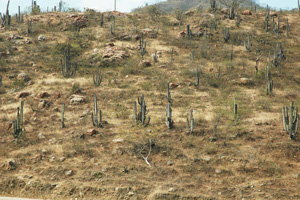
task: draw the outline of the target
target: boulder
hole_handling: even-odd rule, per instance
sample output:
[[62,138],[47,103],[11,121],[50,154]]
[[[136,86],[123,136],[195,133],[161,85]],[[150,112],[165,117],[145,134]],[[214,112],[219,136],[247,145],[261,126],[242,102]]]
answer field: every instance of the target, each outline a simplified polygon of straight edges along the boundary
[[85,102],[85,98],[83,96],[77,95],[72,95],[70,98],[70,103],[73,104],[77,104],[84,103]]
[[183,31],[179,33],[178,36],[179,38],[183,38],[184,37],[186,33]]
[[242,11],[241,14],[244,15],[252,15],[252,12],[249,10],[244,10],[246,11]]
[[146,67],[150,67],[151,66],[151,62],[147,60],[143,60],[139,63],[139,67],[144,67],[142,68]]
[[27,82],[31,79],[30,78],[28,74],[24,73],[20,73],[19,75],[18,73],[17,79]]
[[45,41],[46,39],[46,37],[42,35],[39,35],[38,38],[39,41]]
[[28,92],[20,92],[17,96],[17,98],[25,98],[31,94]]
[[87,131],[87,135],[92,136],[98,133],[97,132],[95,129],[90,129],[88,130]]
[[38,95],[37,97],[39,98],[43,98],[50,97],[49,93],[47,92],[43,92],[39,94]]

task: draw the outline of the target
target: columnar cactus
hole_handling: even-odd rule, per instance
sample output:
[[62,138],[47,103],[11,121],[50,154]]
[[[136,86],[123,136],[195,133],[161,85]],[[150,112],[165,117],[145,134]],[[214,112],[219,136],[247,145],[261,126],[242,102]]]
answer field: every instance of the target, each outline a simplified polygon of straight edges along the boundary
[[217,5],[216,0],[210,0],[210,10],[211,12],[215,12],[217,9]]
[[187,116],[187,130],[189,133],[190,134],[193,132],[194,128],[194,121],[193,114],[193,110],[191,109],[190,119],[190,123],[189,124],[189,120]]
[[171,64],[173,64],[174,58],[174,48],[172,48],[171,51]]
[[230,52],[230,60],[232,63],[233,58],[233,44]]
[[234,111],[233,109],[234,113],[234,119],[236,123],[238,120],[238,106],[237,106],[235,98],[234,99],[234,109],[233,107]]
[[144,35],[142,32],[142,35],[140,39],[140,53],[142,57],[143,59],[143,57],[146,53],[146,46],[147,44],[145,40],[144,42]]
[[276,67],[280,67],[281,60],[282,61],[286,59],[286,56],[281,43],[280,42],[280,46],[279,47],[277,43],[274,50],[274,57],[272,61],[271,59],[270,52],[269,55],[269,60],[275,68]]
[[268,25],[269,21],[270,13],[270,9],[268,5],[267,5],[265,17],[265,23],[264,21],[265,25],[265,29],[267,33],[268,32],[268,28],[269,24]]
[[97,68],[97,70],[96,74],[93,74],[93,81],[95,86],[99,87],[102,82],[102,76],[100,68],[101,67]]
[[115,16],[113,16],[113,22],[111,26],[111,34],[114,35],[115,33]]
[[[72,64],[71,61],[70,46],[69,42],[68,45],[64,53],[64,64],[61,58],[61,61],[60,59],[61,71],[62,75],[67,78],[70,77],[71,77],[75,76],[77,68],[77,63]],[[71,67],[74,66],[74,70],[72,71],[71,72]]]
[[97,97],[95,92],[94,97],[94,111],[95,113],[92,112],[91,117],[93,125],[93,126],[103,128],[102,119],[102,112],[100,108],[99,111],[99,120],[98,118],[98,114],[97,101]]
[[286,32],[287,38],[289,36],[289,32],[290,28],[289,25],[288,20],[287,18],[286,25]]
[[196,71],[196,81],[194,85],[197,86],[199,86],[199,81],[200,83],[199,79],[200,81],[200,76],[199,71],[197,66]]
[[293,139],[296,134],[297,134],[299,122],[298,108],[296,107],[295,109],[294,104],[294,102],[291,102],[289,109],[289,111],[288,112],[288,107],[283,107],[282,109],[283,121],[283,125],[285,130],[287,134],[289,134],[291,139]]
[[17,110],[17,119],[13,121],[12,126],[13,124],[13,137],[15,138],[19,138],[21,135],[23,130],[22,125],[23,127],[23,111],[24,103],[25,102],[21,101],[21,108],[18,107]]
[[0,88],[2,85],[2,75],[0,73]]
[[230,8],[229,7],[228,13],[229,19],[232,20],[235,18],[235,7],[234,2]]
[[32,20],[28,20],[27,25],[27,33],[30,34],[32,33]]
[[65,104],[63,102],[62,104],[61,117],[61,127],[62,129],[65,128],[64,117],[65,108]]
[[104,14],[102,12],[100,19],[100,27],[103,27],[104,23]]
[[230,37],[230,35],[229,28],[224,27],[223,34],[224,41],[227,43],[229,41]]
[[172,100],[170,91],[169,86],[169,81],[167,84],[167,94],[166,98],[167,98],[169,104],[172,104]]
[[270,69],[269,65],[266,65],[265,73],[266,75],[266,93],[267,95],[271,95],[273,87],[273,80],[271,78],[271,73],[269,67]]
[[240,27],[240,24],[242,20],[241,21],[241,17],[238,13],[236,19],[235,23],[237,27]]
[[171,104],[169,103],[166,107],[166,124],[169,129],[172,129],[174,126],[174,121],[172,119],[172,113]]
[[76,23],[73,24],[73,32],[75,33],[79,33],[81,28],[80,29],[80,24],[76,22]]
[[154,53],[153,58],[154,62],[157,62],[158,60],[157,50],[155,50],[155,55]]
[[194,62],[194,50],[192,50],[191,53],[190,57],[191,57],[192,62]]
[[190,25],[188,23],[187,28],[187,37],[190,39],[192,35],[192,32],[190,28]]
[[140,106],[140,110],[141,111],[137,112],[137,105],[135,101],[134,104],[134,112],[135,120],[137,124],[140,123],[145,127],[149,125],[151,118],[149,117],[147,118],[146,116],[149,112],[150,111],[146,109],[146,103],[145,105],[144,95],[142,94],[141,98],[138,98],[138,102]]

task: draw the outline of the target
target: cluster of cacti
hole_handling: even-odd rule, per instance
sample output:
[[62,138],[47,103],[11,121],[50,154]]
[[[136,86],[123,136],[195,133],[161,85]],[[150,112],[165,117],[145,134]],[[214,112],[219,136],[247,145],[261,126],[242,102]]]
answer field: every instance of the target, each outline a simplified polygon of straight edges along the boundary
[[64,117],[65,108],[65,104],[63,102],[62,104],[61,117],[61,127],[62,129],[65,128]]
[[291,102],[289,109],[289,111],[288,112],[288,107],[283,107],[282,109],[283,121],[283,125],[285,130],[287,134],[289,134],[291,139],[293,139],[296,134],[297,134],[299,122],[298,108],[296,107],[295,109],[294,104],[294,102]]
[[135,120],[137,124],[140,123],[145,127],[149,125],[151,118],[149,117],[147,118],[146,116],[149,112],[150,111],[145,108],[147,108],[146,105],[144,98],[144,94],[142,94],[141,98],[138,98],[138,102],[140,106],[140,110],[138,113],[137,108],[137,104],[135,100],[134,105],[134,114]]
[[234,109],[233,107],[234,115],[234,119],[236,123],[238,120],[238,106],[237,106],[235,98],[234,99]]
[[230,37],[230,35],[229,28],[224,27],[223,34],[224,41],[227,43],[229,41]]
[[229,19],[232,20],[235,18],[235,1],[233,1],[232,4],[229,9],[228,12]]
[[193,132],[194,128],[194,121],[193,114],[193,110],[191,109],[190,119],[190,123],[188,117],[187,118],[187,124],[186,122],[187,127],[187,131],[191,134]]
[[269,58],[270,64],[271,62],[274,67],[280,67],[280,64],[282,60],[283,62],[286,58],[285,53],[282,46],[282,43],[280,43],[279,47],[277,43],[274,50],[274,56],[272,61],[271,59],[270,52],[269,54]]
[[169,129],[172,129],[174,126],[174,121],[172,119],[172,113],[171,104],[169,103],[166,107],[166,124]]
[[96,74],[93,74],[93,81],[95,86],[99,87],[102,82],[102,74],[100,68],[101,67],[97,67],[97,71]]
[[199,71],[197,66],[196,71],[196,82],[194,84],[195,86],[199,86],[200,78],[200,76]]
[[211,12],[215,12],[217,9],[217,5],[216,0],[210,0],[210,10]]
[[94,111],[95,113],[92,112],[91,117],[93,125],[93,126],[103,128],[102,117],[102,112],[100,108],[99,111],[99,120],[98,118],[98,114],[97,101],[97,97],[95,92],[94,97]]
[[237,13],[236,19],[235,23],[237,27],[240,27],[240,24],[242,20],[240,15]]
[[2,22],[1,27],[3,27],[7,25],[8,26],[10,26],[11,20],[11,16],[9,14],[9,8],[10,0],[8,0],[6,11],[6,14],[0,15],[1,19]]
[[[31,14],[36,14],[40,13],[40,6],[36,4],[38,3],[37,2],[32,0],[32,5]],[[55,12],[56,10],[56,5],[55,7]]]
[[[69,42],[67,46],[67,47],[64,53],[64,64],[61,58],[61,61],[60,59],[61,71],[62,75],[67,78],[67,77],[71,77],[75,76],[77,69],[77,63],[72,64],[71,61],[70,46]],[[72,72],[71,70],[72,66],[74,66],[74,70]]]
[[27,23],[27,33],[30,34],[32,33],[32,20],[28,20]]
[[102,13],[100,17],[100,27],[103,27],[104,23],[104,14]]
[[60,0],[59,5],[59,12],[62,12],[62,7],[63,5],[62,0]]
[[115,16],[113,16],[113,23],[111,25],[111,34],[114,35],[115,33]]
[[78,24],[77,22],[73,24],[73,32],[78,33],[79,33],[81,28],[79,22]]
[[15,138],[19,138],[21,136],[23,129],[23,113],[24,103],[25,102],[21,101],[21,108],[18,107],[17,110],[17,119],[13,121],[12,125],[13,127],[13,137]]
[[157,62],[158,60],[157,50],[155,50],[155,55],[154,53],[153,58],[154,62]]
[[140,48],[140,53],[142,57],[143,59],[143,57],[146,53],[146,48],[147,44],[145,40],[144,42],[144,35],[142,32],[142,36],[140,38],[140,46],[139,44]]
[[167,94],[166,98],[167,98],[169,104],[172,104],[172,100],[169,86],[170,83],[168,81],[167,86]]
[[16,15],[16,22],[19,23],[23,23],[24,19],[23,21],[23,15],[21,16],[20,10],[20,6],[18,6],[18,13]]
[[271,95],[273,87],[273,81],[271,77],[271,75],[270,66],[268,65],[266,65],[265,73],[266,79],[266,93],[267,95]]

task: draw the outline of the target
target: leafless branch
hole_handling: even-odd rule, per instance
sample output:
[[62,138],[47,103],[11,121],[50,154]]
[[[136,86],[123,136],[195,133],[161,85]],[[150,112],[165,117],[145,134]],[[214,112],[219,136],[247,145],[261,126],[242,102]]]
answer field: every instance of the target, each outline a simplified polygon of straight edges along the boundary
[[152,149],[152,141],[153,140],[149,139],[149,151],[147,156],[146,157],[141,153],[145,150],[145,146],[142,148],[140,152],[139,152],[142,157],[145,161],[148,166],[151,167],[151,165],[148,160],[149,157],[151,153]]

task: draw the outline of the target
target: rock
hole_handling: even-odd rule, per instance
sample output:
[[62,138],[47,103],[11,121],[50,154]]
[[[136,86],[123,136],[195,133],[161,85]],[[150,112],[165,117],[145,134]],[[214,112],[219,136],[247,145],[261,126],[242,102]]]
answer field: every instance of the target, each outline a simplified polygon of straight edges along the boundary
[[57,99],[61,97],[61,94],[60,93],[56,93],[52,95],[54,99]]
[[169,160],[167,163],[168,166],[172,166],[174,164]]
[[171,188],[169,188],[169,192],[175,192],[176,190],[177,189]]
[[10,74],[9,76],[9,80],[10,79],[16,78],[16,75],[12,74]]
[[42,35],[39,35],[38,38],[39,41],[45,41],[46,39],[46,37]]
[[30,79],[29,75],[25,73],[20,73],[19,75],[18,73],[17,79],[22,80],[26,82],[28,82]]
[[118,139],[114,139],[113,142],[116,143],[121,143],[125,140],[121,138],[116,138]]
[[70,176],[74,175],[73,174],[73,170],[69,170],[65,172],[65,175]]
[[210,142],[214,142],[218,139],[215,137],[211,137],[209,138]]
[[43,98],[50,97],[49,93],[47,92],[43,92],[39,94],[38,95],[37,97],[39,98]]
[[189,16],[190,16],[194,15],[194,11],[190,10],[192,11],[188,11],[184,13],[184,15]]
[[12,123],[9,123],[7,127],[7,131],[9,131],[11,129],[12,125]]
[[222,8],[221,11],[222,14],[228,14],[229,10],[228,8]]
[[40,139],[44,139],[46,137],[41,133],[40,133],[36,136]]
[[157,32],[154,31],[154,30],[147,28],[148,29],[144,29],[141,31],[145,34],[144,35],[150,38],[154,38],[153,39],[157,37]]
[[17,96],[17,98],[25,98],[31,94],[28,92],[20,92]]
[[46,107],[50,107],[50,103],[48,101],[41,99],[38,105],[38,108],[41,109]]
[[151,66],[151,62],[147,60],[143,60],[139,63],[139,67],[144,67],[142,68],[149,67]]
[[87,131],[87,135],[92,136],[98,133],[97,132],[95,129],[90,129],[88,130]]
[[252,79],[246,78],[241,78],[238,80],[238,84],[243,85],[252,85],[253,84]]
[[192,32],[192,36],[200,37],[203,36],[203,32],[199,31],[195,31],[197,32]]
[[175,83],[170,83],[170,88],[173,89],[178,87],[179,85]]
[[31,44],[33,42],[28,38],[26,38],[25,41],[26,44]]
[[60,163],[61,162],[65,161],[65,157],[60,157],[62,158],[59,158]]
[[15,170],[17,167],[16,161],[15,160],[11,160],[7,162],[7,170]]
[[129,193],[128,191],[128,196],[133,196],[134,194],[134,192],[130,191]]
[[83,96],[77,95],[72,95],[70,99],[70,103],[73,104],[77,104],[84,103],[85,102],[85,98]]
[[252,15],[252,12],[249,10],[245,10],[244,12],[243,10],[241,14],[244,15]]
[[272,12],[271,10],[270,15],[272,17],[274,17],[272,16],[277,17],[277,13],[276,12]]
[[178,36],[180,38],[186,37],[185,36],[186,33],[183,31],[179,33]]
[[214,171],[218,174],[221,174],[221,170],[217,169]]

